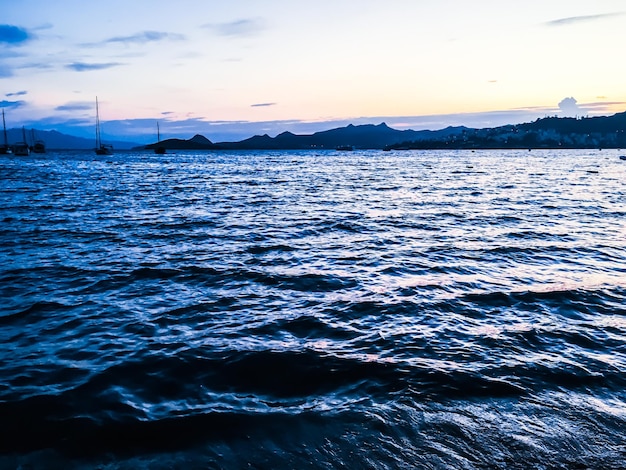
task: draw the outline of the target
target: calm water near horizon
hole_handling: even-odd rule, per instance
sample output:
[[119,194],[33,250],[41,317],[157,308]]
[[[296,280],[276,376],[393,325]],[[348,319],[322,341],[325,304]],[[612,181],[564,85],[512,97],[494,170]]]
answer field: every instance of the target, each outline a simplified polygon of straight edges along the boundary
[[0,157],[0,468],[165,468],[346,469],[622,468],[626,458],[626,164],[618,150],[321,152],[181,152],[163,155],[128,151],[98,158],[91,152],[55,152],[33,157]]

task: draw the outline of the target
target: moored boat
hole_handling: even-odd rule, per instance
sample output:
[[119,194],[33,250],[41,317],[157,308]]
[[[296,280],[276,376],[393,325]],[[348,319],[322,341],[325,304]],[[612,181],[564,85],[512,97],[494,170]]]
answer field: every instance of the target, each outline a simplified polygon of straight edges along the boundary
[[17,156],[29,156],[30,154],[30,148],[27,143],[26,140],[26,135],[24,127],[22,128],[23,140],[23,141],[13,144],[12,149],[13,154]]
[[33,144],[31,148],[32,152],[35,153],[41,154],[46,153],[46,148],[45,143],[43,140],[39,139],[36,138],[35,130],[31,128],[31,133]]
[[6,129],[5,116],[4,109],[2,110],[3,126],[4,143],[0,148],[0,154],[7,154],[11,153],[11,150],[8,144],[7,133]]
[[160,133],[159,124],[157,120],[157,144],[154,150],[155,154],[165,154],[166,150],[164,146],[162,144],[161,146]]
[[96,96],[96,144],[95,153],[98,155],[111,155],[113,152],[113,146],[109,144],[102,143],[101,138],[100,126],[99,113],[98,100]]

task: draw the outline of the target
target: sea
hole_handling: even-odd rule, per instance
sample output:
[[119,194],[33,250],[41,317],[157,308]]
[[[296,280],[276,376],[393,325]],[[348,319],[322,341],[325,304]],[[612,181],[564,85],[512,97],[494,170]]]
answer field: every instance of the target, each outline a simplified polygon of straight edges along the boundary
[[27,157],[0,156],[0,469],[617,469],[626,466],[626,166],[620,150],[525,150],[471,151],[236,151],[151,153],[127,151],[104,157],[81,151],[55,152]]

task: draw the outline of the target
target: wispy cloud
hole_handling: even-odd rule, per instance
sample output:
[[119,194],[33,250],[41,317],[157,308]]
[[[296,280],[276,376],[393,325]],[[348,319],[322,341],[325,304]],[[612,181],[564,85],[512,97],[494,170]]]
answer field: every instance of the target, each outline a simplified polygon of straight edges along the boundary
[[222,23],[211,23],[203,25],[202,27],[210,30],[221,36],[230,37],[252,36],[257,34],[266,29],[265,21],[261,18],[246,18],[230,22]]
[[57,106],[54,111],[76,111],[91,110],[93,106],[92,102],[86,103],[88,102],[70,102],[63,105]]
[[30,62],[23,65],[19,66],[20,69],[30,69],[45,70],[49,70],[54,68],[56,67],[52,64],[48,62]]
[[0,64],[0,78],[7,78],[13,76],[13,72],[12,69],[7,66],[3,64]]
[[109,45],[121,44],[126,46],[137,45],[142,45],[150,43],[165,41],[182,41],[188,39],[185,35],[174,33],[159,31],[154,31],[148,30],[125,36],[116,36],[107,38],[101,41],[89,43],[81,43],[80,46],[87,48],[94,48]]
[[626,14],[626,12],[615,12],[611,13],[592,15],[578,16],[562,18],[546,22],[545,24],[548,26],[564,26],[579,23],[595,21],[607,19],[622,16]]
[[79,72],[92,71],[97,70],[101,70],[115,67],[120,66],[125,64],[115,62],[107,63],[93,63],[75,62],[67,65],[66,64],[66,68]]
[[141,32],[127,36],[119,36],[110,38],[103,41],[104,44],[118,43],[127,44],[142,44],[167,40],[175,41],[186,40],[185,36],[180,34],[156,31],[143,31]]
[[49,23],[44,23],[32,29],[37,30],[48,30],[53,28],[54,26],[53,24],[48,22]]
[[277,105],[278,104],[273,102],[270,102],[266,103],[260,103],[252,104],[251,107],[268,107]]
[[4,96],[8,97],[17,96],[22,96],[27,94],[29,92],[22,90],[24,91],[12,92],[8,93]]
[[2,100],[1,102],[0,100],[0,108],[14,108],[12,109],[18,108],[23,106],[27,103],[26,102],[21,100],[15,101]]
[[18,45],[30,40],[33,36],[25,29],[17,26],[4,24],[0,24],[0,43],[12,45]]
[[22,52],[20,52],[17,50],[12,48],[4,47],[0,47],[0,62],[1,62],[5,59],[16,59],[28,57],[26,53]]
[[[626,109],[626,102],[620,101],[600,101],[596,102],[591,102],[585,103],[581,105],[585,110],[595,113],[604,113],[617,112],[614,110],[621,108],[622,110]],[[603,97],[597,97],[601,99]]]

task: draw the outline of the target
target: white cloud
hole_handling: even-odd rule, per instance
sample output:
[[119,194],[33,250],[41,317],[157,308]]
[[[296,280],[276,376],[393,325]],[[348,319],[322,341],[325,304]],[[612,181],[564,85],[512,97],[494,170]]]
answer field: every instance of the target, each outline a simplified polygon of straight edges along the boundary
[[251,36],[259,33],[265,29],[265,21],[260,18],[246,18],[230,22],[215,24],[206,24],[202,27],[215,31],[220,36],[234,37],[241,36]]
[[586,114],[586,112],[578,106],[576,98],[571,97],[567,97],[560,101],[558,105],[563,115],[567,117],[575,117],[581,115]]

